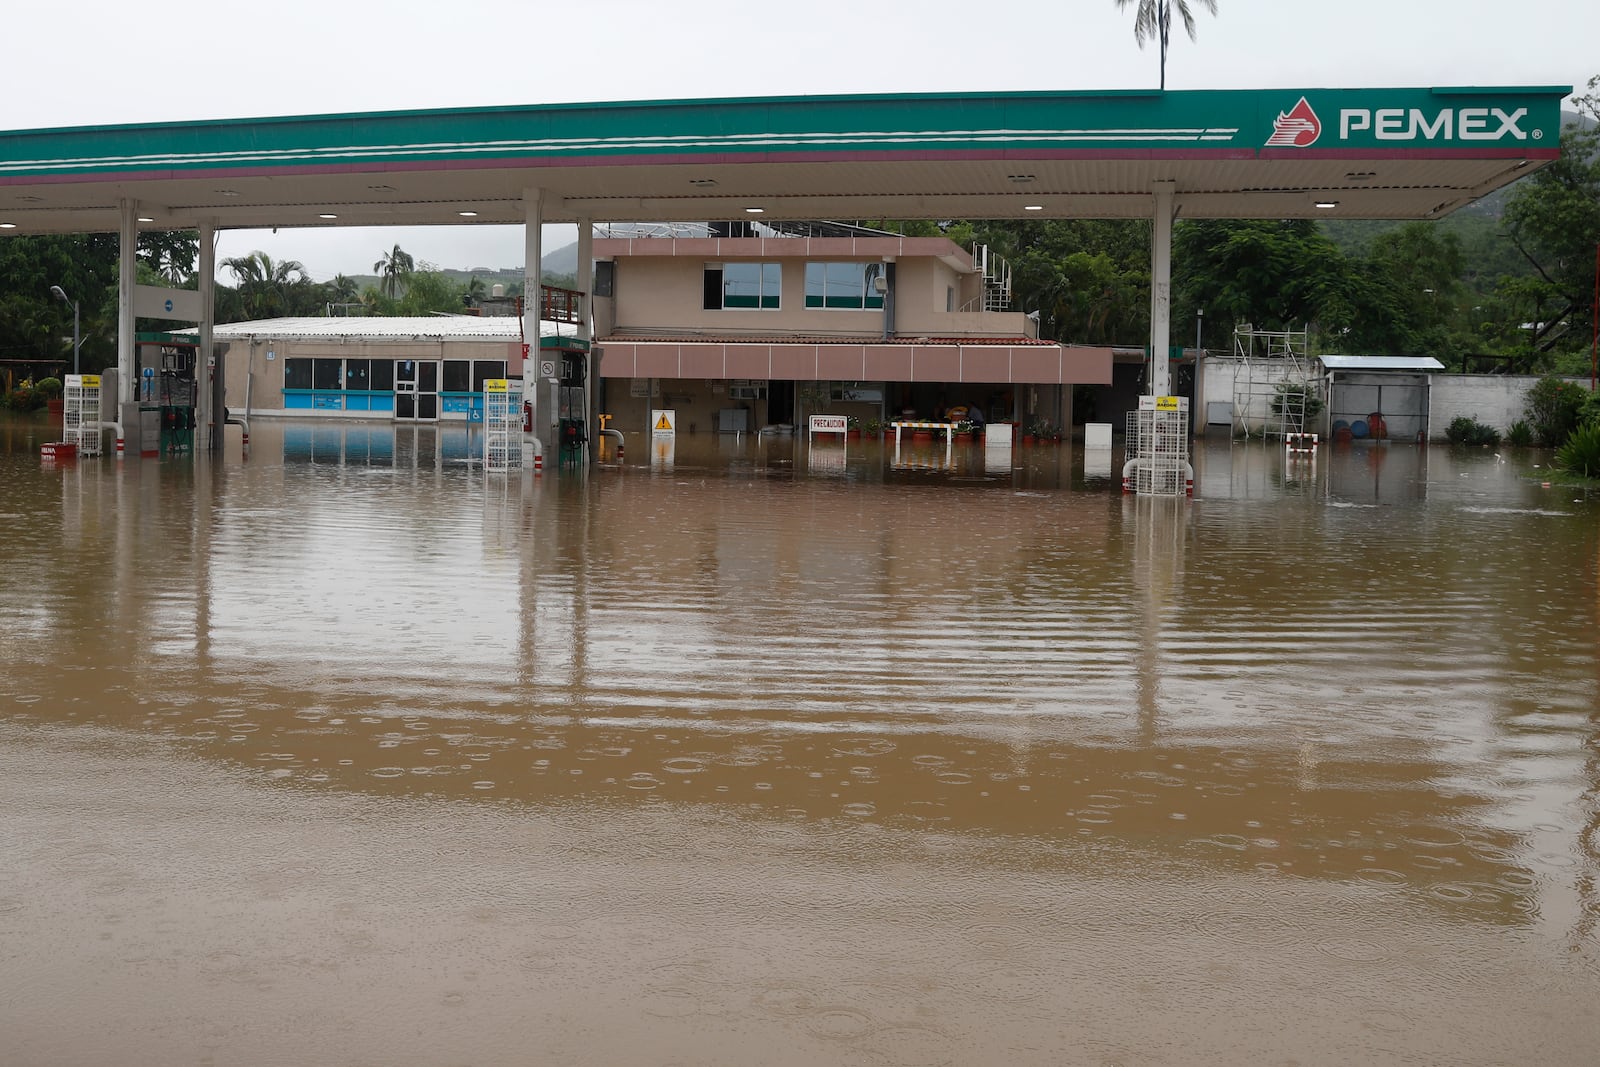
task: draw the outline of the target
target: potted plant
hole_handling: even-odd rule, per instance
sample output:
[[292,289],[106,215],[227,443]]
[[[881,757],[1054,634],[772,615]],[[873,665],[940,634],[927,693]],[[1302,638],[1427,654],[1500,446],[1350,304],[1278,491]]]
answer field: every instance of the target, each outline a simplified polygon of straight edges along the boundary
[[854,415],[849,415],[846,421],[846,440],[859,440],[861,436],[861,425],[859,417]]
[[954,424],[952,441],[956,443],[965,443],[972,441],[974,426],[970,420],[960,420]]
[[863,428],[865,437],[869,439],[876,439],[882,431],[883,427],[883,423],[878,418],[870,418],[864,423]]

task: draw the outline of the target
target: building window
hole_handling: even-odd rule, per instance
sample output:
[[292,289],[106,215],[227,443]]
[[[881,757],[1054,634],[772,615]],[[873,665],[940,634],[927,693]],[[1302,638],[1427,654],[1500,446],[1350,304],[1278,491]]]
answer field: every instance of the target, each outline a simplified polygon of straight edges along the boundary
[[442,391],[464,393],[469,391],[471,386],[471,360],[450,359],[444,361],[443,370]]
[[332,359],[318,358],[313,360],[312,383],[312,388],[319,390],[339,390],[342,386],[343,368],[341,359]]
[[489,379],[504,379],[506,375],[506,360],[483,360],[474,360],[473,369],[472,390],[479,393],[484,392],[484,382]]
[[735,309],[778,309],[780,305],[781,283],[781,264],[775,263],[734,262],[707,266],[704,276],[703,307],[708,310]]
[[883,294],[876,289],[876,282],[883,277],[883,264],[879,262],[811,262],[806,264],[805,285],[805,306],[809,309],[881,309],[884,304]]
[[305,358],[286,358],[283,363],[284,371],[284,389],[312,389],[312,360]]

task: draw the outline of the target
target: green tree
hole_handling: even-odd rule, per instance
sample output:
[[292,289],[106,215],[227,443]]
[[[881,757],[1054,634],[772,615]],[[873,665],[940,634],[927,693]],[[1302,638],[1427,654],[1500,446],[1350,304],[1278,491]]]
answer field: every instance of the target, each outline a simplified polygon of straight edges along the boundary
[[454,281],[428,264],[423,264],[424,269],[415,271],[410,274],[405,292],[395,304],[393,314],[417,316],[439,313],[459,314],[463,310],[465,286]]
[[[1160,62],[1160,89],[1165,89],[1165,70],[1169,48],[1170,33],[1173,11],[1176,10],[1191,41],[1197,40],[1196,22],[1187,0],[1115,0],[1117,8],[1123,10],[1134,4],[1134,31],[1136,41],[1141,49],[1149,39],[1154,38],[1159,42]],[[1217,0],[1198,0],[1196,1],[1214,16],[1217,12]]]
[[1140,335],[1148,333],[1149,225],[1141,221],[1058,219],[1054,220],[1002,220],[979,224],[955,222],[945,226],[946,235],[961,233],[970,242],[986,244],[1012,267],[1013,307],[1039,314],[1041,337],[1084,343],[1144,343]]
[[1313,220],[1266,221],[1195,220],[1174,227],[1175,322],[1183,312],[1203,307],[1209,320],[1226,326],[1249,322],[1259,329],[1282,330],[1305,328],[1331,309],[1336,313],[1327,326],[1344,329],[1356,309],[1368,303],[1367,295],[1352,285],[1344,255],[1323,235]]
[[294,260],[275,261],[266,253],[258,250],[241,257],[229,257],[222,264],[235,275],[241,312],[249,319],[271,318],[295,313],[303,307],[309,280],[301,263]]
[[[1509,235],[1532,267],[1535,280],[1517,287],[1518,296],[1533,303],[1529,343],[1539,353],[1574,356],[1591,345],[1597,248],[1600,244],[1600,126],[1586,129],[1574,122],[1563,129],[1560,158],[1517,185],[1505,209]],[[1581,111],[1600,120],[1600,76],[1588,83],[1591,94],[1574,98]]]
[[353,279],[339,272],[328,284],[331,303],[348,304],[357,302],[360,294],[358,283]]
[[[114,362],[117,315],[118,238],[116,234],[12,235],[0,238],[0,359],[64,360],[70,369],[73,308],[51,296],[51,286],[58,286],[79,305],[83,371],[91,374]],[[159,269],[160,263],[192,262],[198,251],[198,235],[193,231],[152,231],[138,235],[137,265]]]
[[373,268],[380,278],[380,290],[390,299],[397,299],[400,289],[409,283],[411,276],[417,268],[412,256],[403,251],[397,243],[391,251],[381,254],[379,259],[374,263]]

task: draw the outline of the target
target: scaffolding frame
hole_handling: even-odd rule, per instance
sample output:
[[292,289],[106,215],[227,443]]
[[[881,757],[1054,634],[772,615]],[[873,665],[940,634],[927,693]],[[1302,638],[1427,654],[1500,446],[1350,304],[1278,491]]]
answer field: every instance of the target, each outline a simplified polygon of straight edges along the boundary
[[1259,331],[1249,323],[1235,327],[1232,361],[1235,365],[1232,419],[1234,432],[1241,436],[1277,437],[1286,441],[1290,435],[1307,433],[1307,413],[1314,408],[1313,398],[1321,399],[1322,383],[1314,377],[1307,330],[1291,331]]

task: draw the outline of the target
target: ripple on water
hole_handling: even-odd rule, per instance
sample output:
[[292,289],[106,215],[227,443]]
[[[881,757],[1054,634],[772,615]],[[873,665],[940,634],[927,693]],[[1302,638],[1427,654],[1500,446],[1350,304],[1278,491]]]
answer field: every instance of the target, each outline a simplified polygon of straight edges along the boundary
[[808,1015],[802,1025],[814,1035],[835,1040],[855,1040],[871,1032],[876,1027],[868,1013],[852,1008],[837,1006],[816,1008]]
[[956,1061],[950,1036],[932,1027],[905,1025],[885,1028],[864,1038],[863,1046],[875,1052],[880,1061],[893,1067],[943,1067]]
[[1337,938],[1320,941],[1315,945],[1318,951],[1332,958],[1346,962],[1361,963],[1377,962],[1387,959],[1389,954],[1386,949],[1374,942],[1359,938]]
[[873,757],[887,755],[897,748],[895,742],[885,738],[862,738],[835,745],[833,750],[835,754],[843,756]]
[[683,775],[689,775],[704,772],[707,768],[707,763],[705,759],[698,757],[676,757],[663,761],[662,769],[668,773]]
[[769,985],[756,994],[754,1001],[757,1007],[772,1014],[787,1017],[795,1017],[802,1016],[813,1010],[816,1003],[816,994],[808,988],[794,983],[778,983]]

